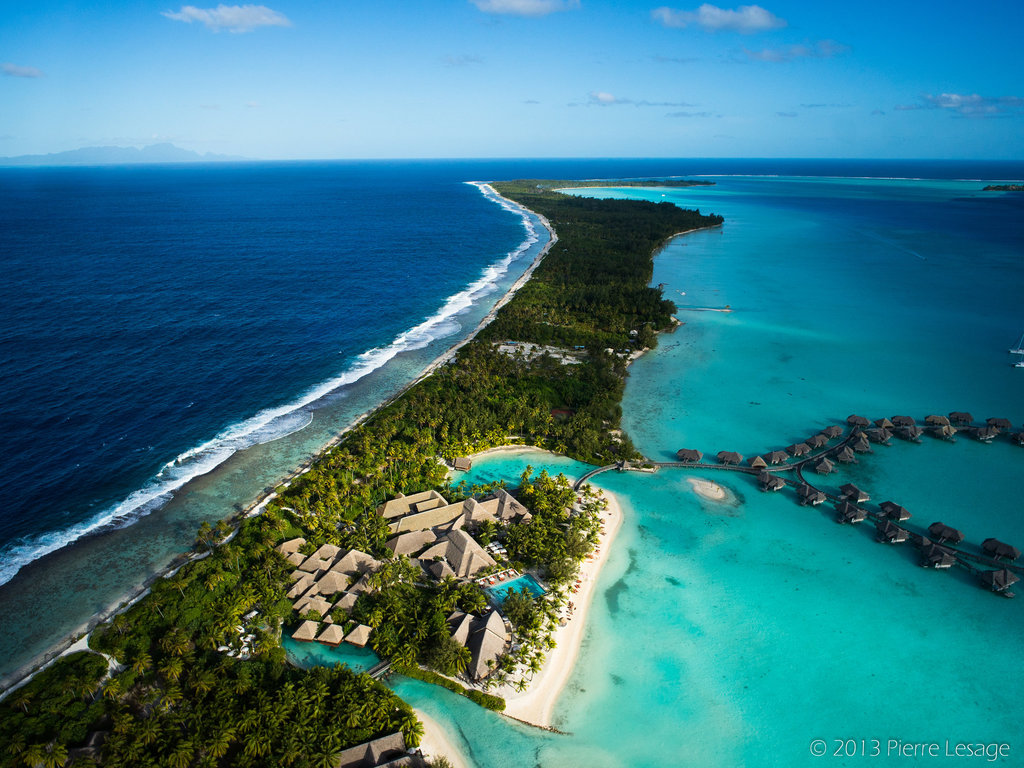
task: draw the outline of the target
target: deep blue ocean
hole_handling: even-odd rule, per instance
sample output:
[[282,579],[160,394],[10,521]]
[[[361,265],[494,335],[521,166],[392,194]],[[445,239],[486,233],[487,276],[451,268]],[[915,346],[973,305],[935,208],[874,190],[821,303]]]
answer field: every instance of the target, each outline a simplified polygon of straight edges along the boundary
[[[221,517],[251,501],[243,483],[212,492],[198,486],[217,466],[226,475],[251,472],[231,467],[237,452],[274,442],[309,425],[324,406],[357,394],[371,403],[392,393],[382,382],[390,371],[424,366],[411,352],[445,346],[471,330],[481,308],[500,294],[501,279],[526,265],[521,258],[538,237],[521,215],[503,208],[467,181],[521,178],[631,178],[710,174],[730,175],[1015,180],[1024,177],[1023,163],[725,159],[721,160],[598,160],[321,162],[82,168],[0,169],[0,307],[0,433],[4,438],[0,456],[0,585],[34,560],[41,574],[45,554],[117,529],[138,532],[139,559],[123,567],[148,572],[158,566],[141,523],[174,531],[160,552],[184,549],[199,513],[160,518],[154,510],[201,501],[202,515]],[[892,229],[885,204],[866,187],[864,200],[804,197],[795,185],[791,194],[758,203],[786,218],[841,204]],[[995,196],[984,206],[966,202],[991,239],[1020,239],[1019,227],[1004,227],[1021,208],[1016,198]],[[52,641],[53,627],[40,627],[38,636],[0,637],[6,655]],[[83,595],[82,615],[107,606],[99,591],[113,592],[125,575],[111,573],[111,583]],[[0,594],[0,614],[25,610],[13,595]],[[1001,300],[1023,287],[998,283],[998,269],[989,275]],[[928,227],[928,199],[915,208],[915,227]],[[290,467],[271,467],[260,482],[271,486]],[[937,208],[932,225],[942,231],[947,213]],[[323,424],[323,441],[340,427]],[[984,307],[956,307],[961,313],[984,312]],[[1024,316],[1007,334],[1024,332]],[[808,294],[808,306],[823,299]],[[714,194],[699,197],[713,206]]]

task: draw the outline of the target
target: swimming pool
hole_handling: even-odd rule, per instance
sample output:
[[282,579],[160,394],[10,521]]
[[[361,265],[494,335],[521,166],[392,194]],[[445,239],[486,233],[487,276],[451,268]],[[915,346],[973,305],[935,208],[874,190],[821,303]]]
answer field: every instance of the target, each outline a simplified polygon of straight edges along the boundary
[[486,590],[491,596],[495,603],[500,606],[511,591],[519,591],[525,587],[533,596],[539,596],[545,594],[544,588],[529,574],[525,574],[517,578],[491,587],[487,587]]
[[282,645],[289,659],[298,666],[307,669],[314,666],[333,666],[339,663],[347,666],[357,673],[368,671],[381,660],[370,648],[359,648],[348,643],[343,643],[336,648],[316,642],[298,642],[286,636],[282,638]]

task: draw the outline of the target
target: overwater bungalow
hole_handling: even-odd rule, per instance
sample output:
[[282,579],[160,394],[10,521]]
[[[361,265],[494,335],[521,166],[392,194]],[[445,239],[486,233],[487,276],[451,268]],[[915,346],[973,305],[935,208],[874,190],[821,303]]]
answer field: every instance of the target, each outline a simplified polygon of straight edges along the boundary
[[784,479],[778,476],[768,472],[761,472],[758,477],[762,491],[770,491],[774,492],[780,490],[785,487],[786,483]]
[[888,419],[883,417],[874,421],[874,423],[878,428],[887,429],[891,430],[894,426],[893,422]]
[[892,417],[891,421],[893,425],[897,427],[904,426],[912,426],[916,424],[916,420],[909,416],[898,415]]
[[909,532],[905,529],[898,526],[892,522],[888,520],[877,523],[877,541],[884,543],[894,544],[906,542],[909,537]]
[[825,475],[829,474],[835,470],[834,463],[827,458],[823,458],[814,465],[815,471],[819,474]]
[[947,569],[955,565],[957,561],[955,555],[952,551],[926,539],[922,549],[922,558],[921,565],[924,567],[938,569]]
[[986,424],[991,427],[1001,430],[1009,430],[1013,427],[1009,419],[1003,418],[991,417],[986,420]]
[[995,439],[1000,434],[1000,430],[996,427],[990,426],[982,427],[975,430],[974,435],[979,441],[988,443]]
[[316,638],[316,642],[322,643],[334,647],[336,647],[343,642],[345,635],[343,627],[337,624],[329,624]]
[[852,448],[848,445],[846,445],[837,452],[835,456],[837,460],[843,463],[853,463],[857,462],[857,459]]
[[856,524],[862,522],[867,518],[868,514],[866,510],[855,505],[848,501],[842,501],[836,506],[837,512],[836,519],[838,523],[845,524]]
[[898,522],[909,520],[912,517],[908,510],[904,507],[891,501],[885,501],[880,504],[880,508],[883,514],[890,520]]
[[877,427],[866,430],[865,433],[869,441],[881,444],[888,444],[892,436],[892,434],[888,428],[881,427]]
[[900,425],[896,427],[895,434],[900,438],[911,441],[919,441],[923,431],[921,428],[913,424],[909,425]]
[[993,538],[988,538],[982,542],[982,548],[985,553],[995,558],[1011,561],[1018,559],[1021,555],[1021,551],[1017,548]]
[[842,498],[859,504],[870,500],[870,496],[852,483],[847,483],[840,487],[840,494]]
[[737,465],[743,462],[743,456],[737,452],[731,451],[726,451],[722,450],[716,456],[717,460],[720,464],[727,465]]
[[808,438],[805,442],[814,449],[817,449],[823,447],[828,444],[828,438],[824,435],[819,433]]
[[786,448],[786,451],[793,456],[799,457],[810,453],[811,449],[807,443],[797,443]]
[[311,621],[304,621],[291,636],[293,640],[304,642],[313,642],[319,629],[319,622]]
[[455,470],[464,472],[472,469],[472,460],[467,457],[457,457],[454,461],[453,465]]
[[802,484],[797,490],[798,494],[801,499],[801,505],[817,505],[822,503],[827,500],[826,495],[806,484]]
[[784,463],[789,460],[789,456],[785,451],[777,450],[771,452],[765,457],[770,464],[775,465]]
[[972,414],[968,412],[950,412],[948,415],[951,423],[958,426],[968,426],[974,421]]
[[1002,569],[993,571],[983,571],[980,575],[981,582],[992,591],[997,593],[1001,593],[1007,597],[1015,597],[1014,593],[1008,591],[1008,588],[1020,580],[1018,576],[1007,569]]
[[950,421],[948,417],[936,414],[926,416],[925,423],[932,426],[950,426]]
[[831,425],[822,430],[822,434],[824,434],[827,438],[832,439],[836,438],[842,435],[843,431],[842,428],[837,425]]
[[757,469],[762,469],[767,467],[767,463],[764,458],[760,456],[756,456],[749,460],[750,467]]
[[867,418],[856,414],[851,414],[846,421],[849,426],[856,427],[869,427],[870,422]]
[[696,463],[701,461],[703,457],[703,454],[700,450],[683,448],[677,451],[676,455],[677,461],[685,463]]
[[931,536],[940,543],[945,543],[947,542],[955,544],[962,542],[964,539],[964,534],[960,531],[956,529],[939,522],[935,522],[929,526],[928,530]]
[[1024,431],[1012,434],[1011,439],[1014,443],[1020,446],[1024,446]]
[[872,452],[869,439],[864,432],[855,436],[848,445],[856,452],[861,453]]
[[358,624],[343,640],[358,647],[365,647],[369,640],[373,628],[364,624]]
[[933,428],[932,432],[934,436],[951,441],[958,431],[957,428],[950,425],[940,425]]

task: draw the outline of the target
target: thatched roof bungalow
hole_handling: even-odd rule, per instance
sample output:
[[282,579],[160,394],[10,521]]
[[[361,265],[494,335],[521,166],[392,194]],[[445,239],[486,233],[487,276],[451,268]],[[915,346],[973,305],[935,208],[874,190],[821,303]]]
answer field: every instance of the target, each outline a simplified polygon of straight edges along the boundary
[[948,415],[951,423],[958,426],[967,426],[971,424],[974,419],[972,414],[968,412],[950,412]]
[[869,439],[864,433],[862,433],[855,436],[848,445],[854,451],[860,453],[872,452]]
[[964,539],[964,534],[960,531],[956,529],[939,522],[934,522],[928,528],[929,533],[938,543],[943,543],[947,542],[955,544],[962,542]]
[[789,460],[789,456],[785,451],[777,450],[767,454],[766,458],[770,464],[775,465],[784,463]]
[[387,540],[385,546],[396,555],[412,556],[435,543],[438,537],[432,530],[420,530],[402,533]]
[[817,490],[806,484],[804,484],[798,487],[797,492],[801,499],[801,505],[817,505],[823,503],[827,498],[825,494]]
[[825,475],[829,474],[835,470],[835,467],[833,462],[827,458],[821,458],[814,466],[815,471],[819,474]]
[[894,426],[893,422],[889,419],[884,417],[879,419],[874,420],[874,424],[879,428],[891,430]]
[[307,560],[306,556],[296,551],[297,552],[292,552],[286,555],[286,558],[290,564],[298,568]]
[[1011,437],[1012,441],[1018,445],[1024,446],[1024,431],[1012,434]]
[[985,553],[996,558],[1012,561],[1018,559],[1021,555],[1021,551],[1017,548],[993,538],[988,538],[982,542],[982,548]]
[[312,621],[304,621],[296,630],[292,635],[293,640],[304,642],[312,642],[316,637],[319,627],[318,622]]
[[867,511],[847,501],[842,501],[836,506],[837,512],[836,521],[842,524],[856,524],[864,521],[868,515]]
[[786,451],[793,456],[797,457],[807,455],[811,450],[810,446],[806,443],[801,442],[790,446],[786,448]]
[[910,416],[898,415],[892,417],[891,421],[894,426],[899,427],[907,427],[916,425],[916,420]]
[[823,447],[828,444],[828,438],[819,432],[818,434],[813,435],[804,442],[815,449]]
[[989,426],[985,427],[982,427],[975,430],[974,434],[977,439],[982,442],[990,442],[1001,433],[997,427]]
[[767,463],[764,458],[760,456],[756,456],[749,460],[750,467],[757,469],[762,469],[767,467]]
[[720,451],[716,456],[718,463],[725,465],[739,465],[743,460],[743,456],[737,452],[731,451]]
[[921,563],[923,567],[938,569],[947,569],[952,567],[957,561],[954,553],[950,550],[936,543],[925,540],[925,544],[922,548],[922,559]]
[[357,593],[346,592],[335,604],[332,609],[341,609],[347,612],[351,612],[357,601],[358,597]]
[[401,731],[396,732],[344,750],[338,754],[338,762],[336,768],[372,768],[386,764],[394,764],[395,761],[408,756],[405,741]]
[[363,624],[358,624],[343,640],[358,647],[365,647],[369,640],[372,630],[370,626]]
[[857,459],[852,448],[848,445],[841,448],[835,455],[835,458],[842,463],[856,463]]
[[314,577],[310,574],[304,574],[301,578],[296,581],[287,593],[287,599],[294,600],[300,597],[310,589],[314,584]]
[[345,634],[343,628],[337,624],[329,624],[316,638],[316,642],[322,643],[334,647],[336,647],[343,642]]
[[913,424],[911,425],[901,425],[896,427],[896,435],[904,440],[918,441],[924,431],[919,427]]
[[785,487],[786,483],[784,479],[776,475],[766,472],[762,472],[759,476],[762,491],[770,491],[774,492],[780,490]]
[[898,526],[893,522],[886,520],[877,524],[877,540],[882,543],[896,544],[905,542],[909,539],[909,534],[907,530]]
[[467,578],[471,577],[484,568],[495,565],[494,559],[462,529],[456,529],[451,531],[443,537],[433,546],[420,555],[420,559],[425,561],[440,557],[448,562],[456,576]]
[[1013,593],[1007,592],[1008,588],[1020,580],[1018,576],[1007,569],[1000,569],[1002,570],[983,571],[980,576],[982,583],[990,588],[994,592],[1001,592],[1012,598]]
[[904,507],[891,501],[885,501],[880,504],[880,508],[883,514],[890,520],[898,522],[909,520],[912,517],[908,510]]
[[400,493],[394,498],[386,502],[379,507],[379,512],[384,518],[389,520],[440,506],[446,506],[447,502],[440,493],[435,490],[429,490],[407,496]]
[[932,426],[950,426],[950,419],[946,416],[935,414],[926,416],[925,423]]
[[1001,430],[1009,430],[1012,428],[1012,424],[1009,419],[994,417],[986,418],[986,424],[991,427]]
[[328,543],[325,543],[311,555],[311,557],[330,562],[331,564],[336,559],[341,551],[339,547]]
[[285,556],[296,552],[306,543],[306,539],[299,537],[281,543],[274,549]]
[[840,486],[841,497],[854,503],[862,503],[870,500],[870,496],[852,483],[848,483]]
[[332,570],[351,576],[356,576],[362,574],[376,571],[380,568],[381,562],[368,554],[356,549],[351,549],[332,566]]
[[888,443],[892,436],[891,431],[887,428],[881,427],[877,427],[866,430],[865,434],[870,441],[875,443],[884,444]]
[[329,571],[320,578],[315,584],[320,595],[328,596],[345,591],[349,581],[349,577],[336,571]]
[[833,439],[841,436],[843,432],[842,428],[837,425],[831,425],[823,429],[821,433],[829,439]]
[[453,465],[455,470],[464,472],[469,471],[472,467],[472,460],[467,457],[457,457],[454,461]]
[[846,421],[849,426],[856,427],[865,427],[869,426],[870,422],[867,418],[856,414],[851,414]]
[[703,457],[703,453],[700,450],[683,448],[678,450],[676,454],[676,458],[678,462],[687,463],[696,463],[701,461]]
[[949,425],[940,425],[933,428],[933,435],[950,441],[955,436],[958,431],[956,427]]

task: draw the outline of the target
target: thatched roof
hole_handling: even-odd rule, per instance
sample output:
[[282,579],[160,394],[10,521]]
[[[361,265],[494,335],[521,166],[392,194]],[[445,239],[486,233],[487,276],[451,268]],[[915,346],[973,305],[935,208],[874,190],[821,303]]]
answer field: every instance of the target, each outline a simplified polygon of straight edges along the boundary
[[731,451],[721,451],[715,456],[720,464],[740,464],[743,460],[743,456],[737,452]]
[[358,647],[365,647],[370,637],[372,630],[370,626],[363,624],[358,624],[343,640]]
[[885,443],[889,441],[892,435],[888,428],[880,427],[866,430],[865,434],[871,442],[881,443]]
[[319,596],[305,596],[295,603],[293,607],[300,614],[304,614],[314,610],[322,616],[326,615],[330,611],[332,607],[331,603]]
[[843,431],[842,428],[836,425],[831,425],[823,429],[821,433],[830,439],[836,438],[842,435]]
[[1021,551],[1017,548],[993,538],[988,538],[982,542],[982,549],[988,554],[994,557],[1011,560],[1015,560],[1021,556]]
[[950,425],[940,425],[935,427],[934,432],[937,435],[943,438],[948,439],[952,438],[957,432],[957,428]]
[[923,434],[923,430],[919,427],[915,425],[901,425],[896,428],[896,433],[900,438],[910,440],[916,440]]
[[306,556],[298,552],[291,552],[286,557],[289,563],[299,569],[306,560]]
[[886,429],[892,429],[894,425],[892,421],[887,418],[883,418],[878,419],[874,420],[874,424],[879,428]]
[[837,521],[846,524],[854,524],[859,523],[867,518],[867,511],[847,501],[842,501],[837,506]]
[[311,621],[304,621],[296,630],[292,635],[292,639],[305,642],[312,642],[315,638],[319,629],[319,622]]
[[789,456],[786,452],[779,450],[771,452],[765,457],[770,464],[774,465],[784,463],[789,460]]
[[865,417],[854,414],[847,417],[847,424],[851,426],[862,427],[866,427],[870,424],[869,420]]
[[396,555],[404,555],[411,556],[419,552],[436,541],[438,537],[434,532],[429,530],[412,531],[406,532],[393,537],[386,542],[385,546]]
[[884,515],[891,520],[898,521],[904,521],[910,519],[911,515],[908,510],[904,507],[891,501],[885,501],[880,504],[880,508]]
[[682,462],[695,463],[701,461],[703,457],[703,453],[700,450],[683,448],[678,450],[676,454],[677,461]]
[[297,552],[300,547],[307,542],[304,538],[299,537],[281,543],[275,548],[280,554],[287,555]]
[[1004,591],[1020,580],[1018,576],[1007,569],[1003,569],[992,571],[983,571],[980,575],[981,581],[993,591],[998,592]]
[[991,417],[986,420],[986,424],[1001,430],[1008,430],[1012,428],[1012,425],[1009,419],[996,417]]
[[877,541],[885,543],[901,543],[907,541],[909,537],[909,532],[890,521],[886,520],[877,524],[877,532],[878,530]]
[[828,474],[834,471],[834,463],[827,458],[823,458],[815,464],[814,469],[819,474]]
[[974,419],[971,413],[967,412],[950,412],[948,415],[951,423],[958,425],[968,425],[972,423]]
[[962,542],[964,538],[964,534],[960,531],[956,529],[939,522],[935,522],[927,528],[931,536],[941,543],[945,542],[958,543]]
[[855,503],[861,503],[870,500],[870,496],[852,483],[848,483],[840,486],[841,496],[844,498],[852,501]]
[[445,560],[441,560],[430,563],[427,567],[428,572],[437,580],[440,581],[449,576],[455,576],[455,572]]
[[925,420],[926,423],[933,426],[950,426],[950,421],[948,417],[936,414],[932,414],[927,416]]
[[856,462],[857,460],[852,448],[848,444],[839,450],[835,455],[837,460],[844,463],[849,463]]
[[345,634],[343,628],[337,624],[332,624],[328,626],[316,637],[316,641],[327,645],[336,646],[343,642]]
[[787,452],[794,456],[801,456],[805,455],[811,451],[810,446],[806,443],[801,442],[790,446],[786,448]]
[[801,503],[805,505],[816,505],[824,502],[827,498],[824,493],[817,490],[806,484],[797,487],[797,493],[802,499]]
[[379,508],[381,514],[386,520],[404,516],[416,511],[423,511],[431,506],[444,506],[448,502],[435,490],[429,490],[419,493],[405,496],[400,493],[394,498],[388,501]]
[[749,465],[753,468],[764,468],[768,465],[765,459],[760,456],[756,456],[749,460]]
[[912,426],[916,424],[916,420],[909,416],[898,415],[892,417],[891,421],[894,426]]
[[939,569],[952,567],[956,562],[956,557],[952,551],[933,542],[926,540],[922,550],[922,564],[926,567],[937,568]]
[[813,435],[804,442],[813,448],[818,448],[822,447],[828,443],[828,438],[820,433]]
[[997,427],[989,426],[985,427],[979,428],[975,431],[975,437],[979,440],[985,442],[991,441],[1001,433]]
[[359,550],[351,549],[333,565],[332,570],[352,576],[375,571],[380,568],[381,562],[371,556]]
[[347,612],[350,612],[356,603],[358,597],[357,593],[346,592],[335,604],[332,609],[341,609]]
[[341,551],[339,547],[328,543],[325,543],[310,556],[323,560],[326,560],[332,563],[337,557]]
[[345,590],[348,584],[348,577],[335,571],[329,571],[320,578],[316,583],[319,593],[322,595],[328,596]]
[[331,566],[331,561],[324,560],[311,556],[298,566],[300,570],[310,573],[316,573],[319,571],[327,571]]
[[434,545],[421,554],[421,560],[430,560],[437,557],[441,557],[447,561],[455,575],[466,578],[471,577],[484,568],[496,564],[493,558],[463,530],[456,529],[449,532]]
[[479,680],[487,675],[492,669],[487,662],[496,660],[504,651],[507,643],[508,637],[503,618],[495,609],[488,614],[475,622],[467,643],[472,655],[472,660],[465,671],[471,679]]
[[339,753],[338,758],[337,768],[367,768],[391,762],[406,755],[406,746],[403,734],[399,731],[362,744],[348,748]]
[[1015,433],[1010,437],[1016,444],[1020,445],[1024,445],[1024,432],[1018,432],[1020,433]]
[[467,457],[457,457],[454,462],[454,469],[457,471],[469,471],[472,467],[472,460]]
[[871,451],[870,443],[868,437],[864,434],[859,434],[852,439],[848,445],[855,451],[862,453]]
[[314,584],[314,577],[310,574],[304,574],[291,588],[287,593],[287,597],[292,600],[297,599],[309,590]]

